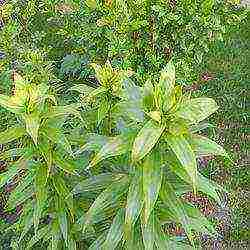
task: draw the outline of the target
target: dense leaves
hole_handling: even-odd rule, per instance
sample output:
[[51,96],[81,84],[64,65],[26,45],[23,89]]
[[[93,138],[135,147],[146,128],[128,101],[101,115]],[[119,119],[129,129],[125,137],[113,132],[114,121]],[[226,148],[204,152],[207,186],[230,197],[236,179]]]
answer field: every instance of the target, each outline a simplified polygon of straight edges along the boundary
[[[14,1],[10,4],[1,4],[0,31],[0,50],[8,55],[0,63],[0,69],[12,74],[8,82],[13,85],[12,94],[7,87],[0,96],[0,107],[15,117],[15,125],[0,133],[0,144],[5,144],[0,159],[6,161],[7,167],[0,172],[0,189],[4,190],[13,185],[4,208],[10,212],[21,207],[21,214],[12,228],[16,234],[12,239],[12,249],[35,249],[38,243],[44,249],[188,249],[195,245],[195,238],[198,233],[215,234],[213,226],[197,209],[186,202],[181,195],[193,189],[196,193],[201,192],[220,203],[218,191],[223,189],[198,172],[197,157],[213,155],[229,157],[222,147],[208,138],[196,133],[205,127],[199,123],[218,110],[218,106],[213,99],[204,97],[194,98],[186,94],[176,82],[181,81],[188,82],[192,77],[190,70],[195,63],[199,63],[211,40],[220,37],[228,20],[228,6],[218,1],[206,1],[201,5],[196,1],[105,1],[83,1],[45,1],[41,3],[34,1]],[[184,228],[185,241],[174,237],[166,229],[170,221]],[[50,59],[57,67],[52,74]],[[218,13],[224,14],[222,19]]]

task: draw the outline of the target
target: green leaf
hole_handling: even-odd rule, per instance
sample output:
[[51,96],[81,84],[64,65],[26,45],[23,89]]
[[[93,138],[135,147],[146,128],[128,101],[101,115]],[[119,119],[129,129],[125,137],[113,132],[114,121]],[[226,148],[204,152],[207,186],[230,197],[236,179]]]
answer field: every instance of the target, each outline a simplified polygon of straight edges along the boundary
[[94,166],[103,160],[111,157],[118,156],[124,154],[130,150],[132,142],[132,138],[130,134],[125,134],[127,135],[119,135],[115,137],[109,139],[108,141],[101,149],[93,159],[90,163],[90,167],[92,167]]
[[54,218],[52,222],[51,223],[51,230],[50,232],[51,236],[50,243],[48,247],[48,250],[57,250],[61,239],[61,233],[59,223],[57,218]]
[[89,94],[95,90],[96,89],[85,84],[79,84],[77,85],[76,85],[70,88],[69,90],[72,91],[76,91],[82,94],[88,95]]
[[19,157],[23,155],[23,154],[29,150],[30,150],[32,149],[28,148],[24,147],[26,148],[15,148],[4,151],[0,153],[0,159],[3,160],[7,160],[11,159],[15,157]]
[[204,0],[201,5],[202,11],[205,15],[208,15],[211,11],[215,3],[215,0]]
[[178,117],[188,120],[191,124],[200,122],[201,121],[208,117],[215,112],[218,108],[217,104],[216,103],[213,99],[209,98],[196,98],[192,99],[188,99],[182,102],[178,108],[178,109],[175,114]]
[[147,157],[146,158],[144,163],[143,164],[143,192],[145,205],[144,212],[144,223],[146,224],[148,220],[150,215],[153,210],[158,197],[161,186],[162,179],[163,173],[161,165],[160,154],[157,152],[153,152],[152,154]]
[[96,175],[86,179],[76,185],[72,192],[75,194],[81,193],[88,192],[100,191],[106,188],[113,183],[114,183],[124,177],[124,174],[123,174],[103,173],[102,174]]
[[23,203],[27,200],[32,196],[34,195],[34,191],[32,186],[28,186],[27,188],[23,190],[24,191],[20,193],[16,193],[16,195],[10,196],[7,202],[7,209],[11,210],[15,208],[19,205]]
[[62,235],[66,245],[68,245],[68,220],[64,200],[61,199],[61,197],[55,197],[55,204],[57,212],[56,214],[59,225],[61,232]]
[[107,233],[106,231],[100,235],[90,246],[88,249],[89,250],[96,250],[103,249],[101,248],[103,243],[104,243],[106,238]]
[[142,109],[138,103],[139,102],[127,101],[129,102],[125,101],[124,102],[120,102],[114,107],[115,111],[119,114],[122,114],[125,118],[129,118],[134,121],[139,122],[143,122],[144,120],[144,113]]
[[33,224],[33,211],[29,211],[29,213],[25,216],[24,223],[24,228],[23,226],[21,234],[18,240],[18,242],[20,242],[28,232],[32,226]]
[[179,221],[182,225],[188,237],[192,244],[193,246],[193,241],[192,230],[189,224],[188,217],[183,204],[181,200],[177,197],[172,186],[168,182],[164,180],[160,193],[160,195],[161,199],[166,206],[170,208],[170,209],[176,216],[179,220]]
[[188,142],[198,157],[200,156],[204,156],[217,155],[224,156],[228,157],[228,155],[224,149],[219,145],[215,142],[205,137],[198,135],[189,135],[191,136],[187,137]]
[[25,111],[25,106],[21,103],[17,102],[13,100],[13,97],[11,97],[4,95],[0,94],[0,106],[1,106],[5,108],[9,111],[16,114],[20,114]]
[[92,9],[96,9],[98,5],[98,4],[97,0],[86,0],[85,2],[88,7]]
[[164,111],[168,111],[173,105],[174,104],[174,100],[173,95],[174,95],[175,77],[175,69],[174,65],[171,60],[167,65],[161,72],[159,83],[159,86],[161,90],[161,96],[163,100],[163,107]]
[[31,185],[34,180],[34,174],[33,172],[29,172],[28,174],[19,181],[17,186],[11,193],[9,197],[9,201],[10,200],[14,201],[19,199],[20,198],[20,194],[24,194],[26,189],[29,189]]
[[16,126],[18,127],[12,127],[6,130],[5,131],[0,133],[0,144],[5,144],[12,141],[17,139],[25,135],[26,134],[26,130],[22,127]]
[[8,167],[7,171],[0,174],[0,188],[1,188],[9,182],[14,176],[18,174],[19,169],[17,165],[13,165],[9,167]]
[[120,209],[117,213],[111,225],[105,241],[101,248],[104,250],[115,250],[117,246],[121,240],[123,236],[123,230],[124,218],[125,212],[124,214],[124,209]]
[[88,134],[87,137],[87,143],[82,146],[81,147],[75,154],[79,154],[87,150],[91,151],[95,151],[96,152],[100,151],[103,146],[107,143],[110,138],[106,136],[95,134]]
[[129,183],[128,177],[123,177],[123,178],[119,180],[112,184],[99,195],[95,200],[89,209],[86,215],[86,219],[83,231],[85,231],[86,228],[98,214],[100,214],[104,213],[105,209],[112,207],[119,202],[120,197],[127,191]]
[[197,124],[194,124],[190,126],[189,131],[192,133],[196,133],[203,130],[208,128],[212,128],[216,126],[213,125],[208,123],[201,123]]
[[26,250],[27,248],[27,250],[32,248],[35,244],[41,240],[48,234],[49,234],[49,230],[50,230],[48,225],[46,226],[45,226],[37,231],[37,235],[36,233],[31,239],[27,245]]
[[70,144],[66,136],[61,129],[53,127],[47,127],[45,130],[46,135],[50,140],[59,145],[67,152],[71,155],[73,155],[72,149]]
[[74,239],[70,239],[69,241],[68,248],[70,250],[77,250],[77,248],[76,241]]
[[107,90],[106,88],[101,86],[102,87],[99,87],[95,89],[93,90],[95,91],[93,91],[86,96],[89,98],[94,98],[108,91]]
[[155,215],[151,214],[146,224],[142,223],[142,229],[143,241],[145,249],[146,250],[152,250],[154,249],[155,235],[154,216]]
[[143,97],[142,101],[143,99],[143,106],[147,111],[151,111],[153,109],[154,99],[153,93],[154,89],[152,82],[149,80],[147,80],[145,84],[144,84],[142,88]]
[[53,182],[53,184],[56,190],[59,197],[61,197],[61,199],[63,199],[66,204],[72,218],[73,221],[74,219],[74,215],[75,213],[73,201],[73,195],[69,189],[68,188],[64,180],[61,176],[57,175],[54,175]]
[[156,123],[151,120],[149,120],[140,131],[134,141],[132,151],[132,160],[135,162],[140,160],[148,154],[153,148],[154,147],[161,136],[165,128],[165,126],[160,126]]
[[47,193],[46,184],[48,176],[47,174],[48,172],[47,165],[39,165],[38,167],[37,165],[35,180],[35,189],[36,201],[34,211],[34,225],[35,231],[38,229],[39,221],[42,215],[42,212],[47,200]]
[[66,117],[70,115],[72,115],[78,118],[83,122],[85,122],[84,121],[80,113],[77,109],[82,105],[78,104],[73,103],[73,104],[62,106],[56,106],[52,107],[51,111],[47,113],[46,113],[45,117],[49,118],[58,117]]
[[172,150],[173,151],[183,167],[186,171],[190,177],[194,188],[194,191],[197,184],[197,166],[196,159],[195,155],[187,141],[182,135],[176,136],[170,135],[172,134],[167,134],[166,139],[166,141]]
[[142,210],[144,201],[143,200],[143,194],[142,179],[139,175],[135,175],[133,178],[128,191],[126,207],[125,224],[125,232],[126,238],[129,238],[129,236],[132,232],[132,229],[138,218]]
[[98,114],[97,125],[99,126],[101,122],[107,115],[110,109],[110,101],[106,99],[103,99],[100,104],[99,108],[98,109]]
[[[222,187],[217,184],[203,176],[198,172],[197,179],[197,190],[204,192],[207,195],[211,197],[216,201],[219,203],[220,203],[220,199],[218,195],[217,190],[222,190]],[[182,168],[180,163],[176,161],[172,161],[174,162],[170,162],[169,165],[170,169],[176,174],[183,180],[187,183],[192,184],[192,181],[186,170]]]
[[54,153],[53,156],[53,161],[56,166],[66,172],[72,174],[77,174],[75,166],[72,162],[60,156],[59,155],[58,153]]
[[38,113],[34,112],[35,113],[27,114],[23,115],[24,120],[26,125],[26,130],[29,135],[30,135],[33,140],[35,144],[37,144],[38,134],[38,132],[40,124],[40,117]]

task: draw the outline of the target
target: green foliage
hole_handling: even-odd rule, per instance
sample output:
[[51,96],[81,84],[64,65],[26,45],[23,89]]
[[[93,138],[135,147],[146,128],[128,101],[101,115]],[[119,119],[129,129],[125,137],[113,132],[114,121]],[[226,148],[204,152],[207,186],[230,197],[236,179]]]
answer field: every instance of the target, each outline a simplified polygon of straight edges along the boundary
[[[197,172],[196,158],[201,155],[226,155],[224,150],[218,145],[210,140],[192,133],[190,128],[194,122],[197,123],[216,110],[213,101],[207,98],[192,99],[175,86],[174,66],[171,61],[161,73],[160,80],[154,80],[151,85],[147,83],[141,87],[136,86],[123,71],[114,70],[109,63],[103,66],[95,65],[97,76],[100,81],[102,90],[92,89],[88,92],[86,98],[91,98],[90,102],[62,107],[56,105],[56,99],[49,89],[38,83],[37,85],[28,84],[18,73],[14,79],[15,92],[8,100],[15,98],[15,107],[2,103],[7,109],[14,112],[19,117],[20,125],[11,133],[7,130],[2,143],[18,140],[22,141],[21,148],[13,149],[3,153],[10,164],[7,170],[0,175],[2,187],[14,178],[19,178],[19,183],[8,199],[6,210],[13,210],[19,203],[23,205],[23,213],[15,227],[20,236],[16,243],[25,245],[29,233],[34,232],[34,236],[28,241],[26,248],[30,249],[41,240],[49,247],[73,247],[78,244],[90,245],[95,238],[102,235],[102,241],[98,243],[102,249],[114,249],[124,247],[136,248],[138,243],[132,242],[134,238],[143,242],[145,249],[169,247],[175,244],[181,247],[181,243],[163,232],[168,220],[183,226],[189,240],[193,244],[194,232],[214,234],[214,230],[209,221],[200,213],[198,209],[187,204],[181,197],[182,192],[170,176],[177,175],[179,184],[188,185],[196,191],[202,192],[219,202],[217,192],[220,188]],[[69,128],[67,135],[64,127],[70,120],[66,118],[73,115],[79,118],[79,112],[75,107],[83,107],[83,116],[87,105],[92,111],[93,121],[98,128],[98,134],[93,135],[91,129],[85,124],[84,146],[78,144],[71,148]],[[116,108],[121,103],[131,102],[131,96],[137,91],[139,95],[133,96],[135,103],[141,104],[138,108],[144,115],[141,122],[131,118],[128,113]],[[112,112],[107,112],[101,121],[94,115],[103,103],[98,101],[104,97],[109,101]],[[77,158],[88,158],[89,164],[81,165]],[[89,177],[79,175],[84,169],[89,171]],[[10,152],[18,152],[18,158],[14,157]],[[171,105],[167,104],[166,94],[171,101]],[[204,111],[204,103],[211,103]],[[119,123],[122,119],[123,127],[119,129]],[[173,131],[173,123],[179,127]],[[33,116],[37,119],[24,119]],[[16,109],[21,105],[23,109]]]
[[35,48],[46,53],[49,60],[56,61],[61,78],[88,78],[91,71],[87,65],[91,62],[105,62],[108,58],[112,64],[124,69],[132,69],[141,81],[147,79],[149,75],[155,76],[172,57],[175,62],[179,80],[186,84],[195,79],[196,75],[195,67],[201,65],[203,56],[208,52],[211,44],[218,39],[222,40],[227,28],[240,22],[245,17],[234,10],[234,3],[207,0],[201,1],[180,0],[180,1],[141,0],[130,2],[122,0],[101,1],[97,0],[85,1],[51,1],[47,0],[42,2],[33,0],[29,1],[13,1],[0,7],[3,11],[3,23],[4,27],[1,31],[0,49],[5,55],[4,61],[0,62],[1,68],[15,59],[16,62],[18,56],[28,49]]
[[[1,6],[1,20],[5,26],[0,29],[0,50],[5,56],[0,62],[1,74],[13,75],[13,85],[12,94],[0,94],[0,105],[8,115],[12,112],[17,124],[0,133],[0,143],[7,146],[0,156],[8,165],[6,170],[0,172],[0,187],[16,182],[14,189],[9,196],[4,210],[11,211],[22,204],[22,213],[17,222],[11,227],[17,236],[12,238],[12,249],[35,249],[40,245],[45,249],[186,249],[194,247],[196,237],[199,233],[216,234],[211,222],[195,207],[187,203],[182,196],[186,190],[201,192],[220,203],[218,191],[224,189],[198,172],[197,157],[212,155],[228,156],[223,148],[211,140],[196,133],[205,126],[201,122],[219,109],[214,99],[203,97],[193,98],[182,90],[181,86],[176,84],[176,80],[189,82],[193,76],[190,72],[196,64],[201,62],[203,53],[208,51],[210,42],[221,37],[232,16],[239,21],[243,16],[231,15],[230,6],[219,1],[156,1],[94,1],[16,1]],[[165,231],[170,222],[179,225],[185,230],[185,236],[181,240]],[[57,68],[52,73],[52,62]],[[7,86],[11,80],[2,81]],[[90,77],[95,70],[95,77]],[[79,100],[76,93],[80,93]]]

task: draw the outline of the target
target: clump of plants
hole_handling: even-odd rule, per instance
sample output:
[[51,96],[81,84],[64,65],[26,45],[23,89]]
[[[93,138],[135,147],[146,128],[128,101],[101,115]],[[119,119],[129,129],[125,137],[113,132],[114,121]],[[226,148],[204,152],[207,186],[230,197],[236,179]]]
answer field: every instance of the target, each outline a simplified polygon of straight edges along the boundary
[[[55,62],[57,74],[62,78],[69,79],[76,82],[79,78],[87,80],[92,73],[88,64],[94,61],[104,64],[107,59],[114,65],[123,69],[131,68],[135,73],[140,84],[150,76],[157,75],[167,62],[172,58],[177,68],[178,79],[186,85],[197,78],[197,65],[201,65],[203,56],[208,52],[211,44],[218,39],[222,41],[228,27],[238,23],[244,18],[244,14],[235,8],[237,1],[213,1],[209,0],[201,1],[180,0],[158,1],[139,0],[135,1],[113,0],[109,1],[93,0],[79,1],[75,0],[59,1],[52,1],[46,0],[41,3],[34,0],[29,1],[7,1],[1,4],[0,52],[5,54],[4,68],[8,68],[15,61],[22,50],[33,48],[45,52],[49,61]],[[0,58],[0,66],[4,67]]]
[[[171,61],[160,73],[160,77],[146,81],[142,86],[138,86],[130,79],[132,72],[119,70],[112,67],[108,61],[105,65],[91,64],[95,70],[99,85],[95,88],[82,84],[72,87],[70,91],[80,93],[79,102],[63,106],[59,105],[55,94],[46,83],[31,83],[19,74],[15,72],[13,81],[14,87],[12,95],[0,95],[0,105],[17,116],[17,124],[0,134],[0,143],[9,145],[5,151],[1,152],[1,158],[8,162],[8,167],[0,175],[0,188],[15,180],[16,188],[10,193],[5,209],[12,211],[18,205],[22,205],[22,215],[12,227],[18,237],[12,240],[12,249],[32,249],[39,242],[47,249],[188,249],[196,246],[199,233],[209,234],[213,236],[216,232],[211,222],[195,207],[182,198],[186,192],[202,193],[208,196],[216,202],[220,202],[218,192],[222,188],[199,173],[197,167],[197,158],[201,156],[215,155],[228,156],[222,147],[198,133],[204,128],[203,120],[216,111],[218,107],[213,99],[204,97],[194,98],[183,92],[181,86],[175,84],[175,67]],[[170,222],[180,226],[185,230],[185,234],[181,239],[173,235],[166,230]]]

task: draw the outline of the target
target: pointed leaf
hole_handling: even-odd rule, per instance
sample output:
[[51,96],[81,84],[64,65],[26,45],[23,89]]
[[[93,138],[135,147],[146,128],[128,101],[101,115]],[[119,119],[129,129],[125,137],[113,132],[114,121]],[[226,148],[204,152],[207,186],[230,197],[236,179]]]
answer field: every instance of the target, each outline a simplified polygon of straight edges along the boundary
[[144,85],[143,84],[142,90],[143,96],[142,103],[143,101],[143,106],[147,111],[151,111],[153,109],[154,99],[153,93],[154,89],[152,82],[149,80],[148,79]]
[[165,128],[165,126],[160,126],[156,123],[151,120],[149,120],[140,131],[135,139],[134,144],[133,142],[132,156],[132,160],[135,162],[140,160],[148,154],[153,148],[156,144],[159,139]]
[[66,204],[71,216],[73,221],[74,221],[74,216],[75,214],[73,200],[73,195],[69,189],[68,188],[64,180],[61,176],[57,175],[55,175],[53,179],[53,184],[57,192],[59,197],[64,200],[65,204]]
[[158,152],[154,152],[154,153],[146,158],[144,163],[143,166],[143,192],[145,205],[144,214],[144,223],[146,224],[152,211],[153,211],[160,189],[162,180],[163,172],[160,163],[161,162],[159,153]]
[[16,195],[14,196],[9,197],[8,201],[7,202],[7,209],[11,210],[15,208],[19,205],[23,203],[27,200],[32,196],[34,195],[34,191],[32,186],[29,186],[25,189],[24,189],[22,193],[16,193]]
[[106,208],[114,206],[119,200],[122,195],[127,191],[129,183],[129,181],[127,177],[125,177],[112,184],[99,195],[95,200],[89,209],[86,215],[86,220],[84,230],[88,224],[93,220],[96,215],[104,213],[104,211]]
[[57,167],[68,173],[73,174],[77,174],[76,171],[75,165],[70,161],[60,156],[59,155],[58,153],[54,153],[53,156],[53,160]]
[[196,98],[192,99],[188,99],[181,103],[176,113],[176,116],[187,120],[192,124],[193,123],[197,123],[203,120],[215,112],[218,108],[217,104],[216,103],[213,99],[209,98]]
[[49,225],[45,226],[42,228],[38,230],[37,234],[34,235],[28,243],[27,247],[26,248],[27,250],[30,249],[38,242],[42,239],[48,234],[49,234],[49,226],[47,226]]
[[82,117],[80,113],[77,109],[82,105],[78,104],[73,103],[73,104],[68,105],[64,106],[56,106],[52,107],[51,111],[47,113],[46,112],[46,117],[50,118],[57,117],[66,117],[70,115],[72,115],[79,118],[80,120],[84,122]]
[[106,231],[100,235],[90,246],[88,249],[89,250],[97,250],[102,249],[102,246],[105,241],[107,233]]
[[164,181],[164,185],[163,183],[160,193],[160,196],[165,205],[170,208],[171,211],[176,215],[183,227],[186,233],[192,244],[193,244],[193,241],[192,230],[189,224],[188,220],[188,216],[185,210],[184,206],[182,202],[176,195],[172,186],[166,181]]
[[142,183],[142,179],[139,175],[135,175],[130,185],[127,197],[126,209],[125,222],[125,230],[126,238],[129,238],[129,236],[132,232],[132,228],[136,222],[140,214],[143,207],[143,196]]
[[8,167],[7,171],[0,174],[0,188],[1,188],[5,185],[18,173],[19,169],[17,165],[13,165],[9,167]]
[[121,240],[123,235],[124,213],[124,209],[120,209],[117,213],[111,225],[105,241],[101,248],[104,250],[115,250],[117,246]]
[[89,94],[96,89],[85,84],[77,84],[79,85],[75,85],[68,90],[72,91],[76,91],[82,94],[88,95]]
[[42,215],[42,212],[47,200],[47,188],[46,190],[47,174],[48,170],[46,165],[39,165],[36,170],[35,182],[35,187],[36,201],[34,211],[34,225],[35,231],[38,229],[39,221]]
[[171,60],[161,72],[159,83],[159,87],[160,87],[162,93],[161,95],[163,99],[163,107],[164,111],[166,111],[170,109],[173,106],[174,102],[174,98],[172,97],[174,94],[175,76],[175,69],[174,65]]
[[25,105],[24,107],[23,103],[16,102],[13,98],[14,97],[10,97],[5,95],[0,94],[0,106],[4,107],[6,109],[11,112],[16,114],[20,114],[25,111]]
[[73,193],[76,194],[80,193],[89,192],[100,191],[106,188],[113,183],[120,180],[123,176],[124,178],[124,174],[102,173],[104,174],[102,174],[96,175],[86,179],[81,182],[77,184],[73,190]]
[[198,135],[192,135],[188,137],[188,142],[197,156],[206,156],[215,155],[228,156],[225,150],[219,145],[215,142],[205,137]]
[[28,232],[32,226],[33,224],[33,211],[31,210],[25,217],[24,224],[24,228],[22,230],[20,237],[18,241],[20,242]]
[[[197,190],[204,192],[206,194],[211,197],[216,201],[219,203],[220,203],[220,199],[218,195],[217,190],[222,190],[222,187],[198,173],[197,178]],[[187,183],[192,184],[192,183],[191,179],[186,170],[182,168],[179,162],[175,161],[173,163],[169,163],[170,169],[176,174],[183,180]]]
[[127,135],[119,135],[110,139],[109,140],[101,149],[93,159],[90,164],[91,167],[95,166],[97,164],[101,161],[108,158],[121,155],[126,153],[127,152],[128,152],[131,147],[132,142],[132,138],[130,134],[125,134]]
[[154,248],[155,237],[154,237],[155,232],[154,221],[154,216],[155,215],[151,214],[146,224],[142,223],[142,229],[143,241],[145,249],[146,250],[153,250]]
[[16,126],[18,127],[12,127],[8,129],[3,132],[0,133],[0,144],[5,144],[12,141],[17,139],[25,135],[26,132],[24,128],[22,127]]
[[68,245],[68,220],[66,210],[65,204],[61,197],[56,197],[55,202],[57,204],[55,204],[57,212],[56,214],[59,225],[65,244]]
[[191,147],[188,143],[186,139],[181,135],[177,136],[174,136],[170,134],[169,133],[166,137],[166,141],[186,171],[190,177],[193,184],[194,190],[197,183],[197,169],[196,158],[194,152],[193,152]]
[[38,134],[38,132],[40,124],[40,117],[38,113],[34,112],[35,113],[27,114],[23,115],[24,120],[26,125],[26,130],[29,135],[30,135],[33,140],[35,144],[37,144]]

